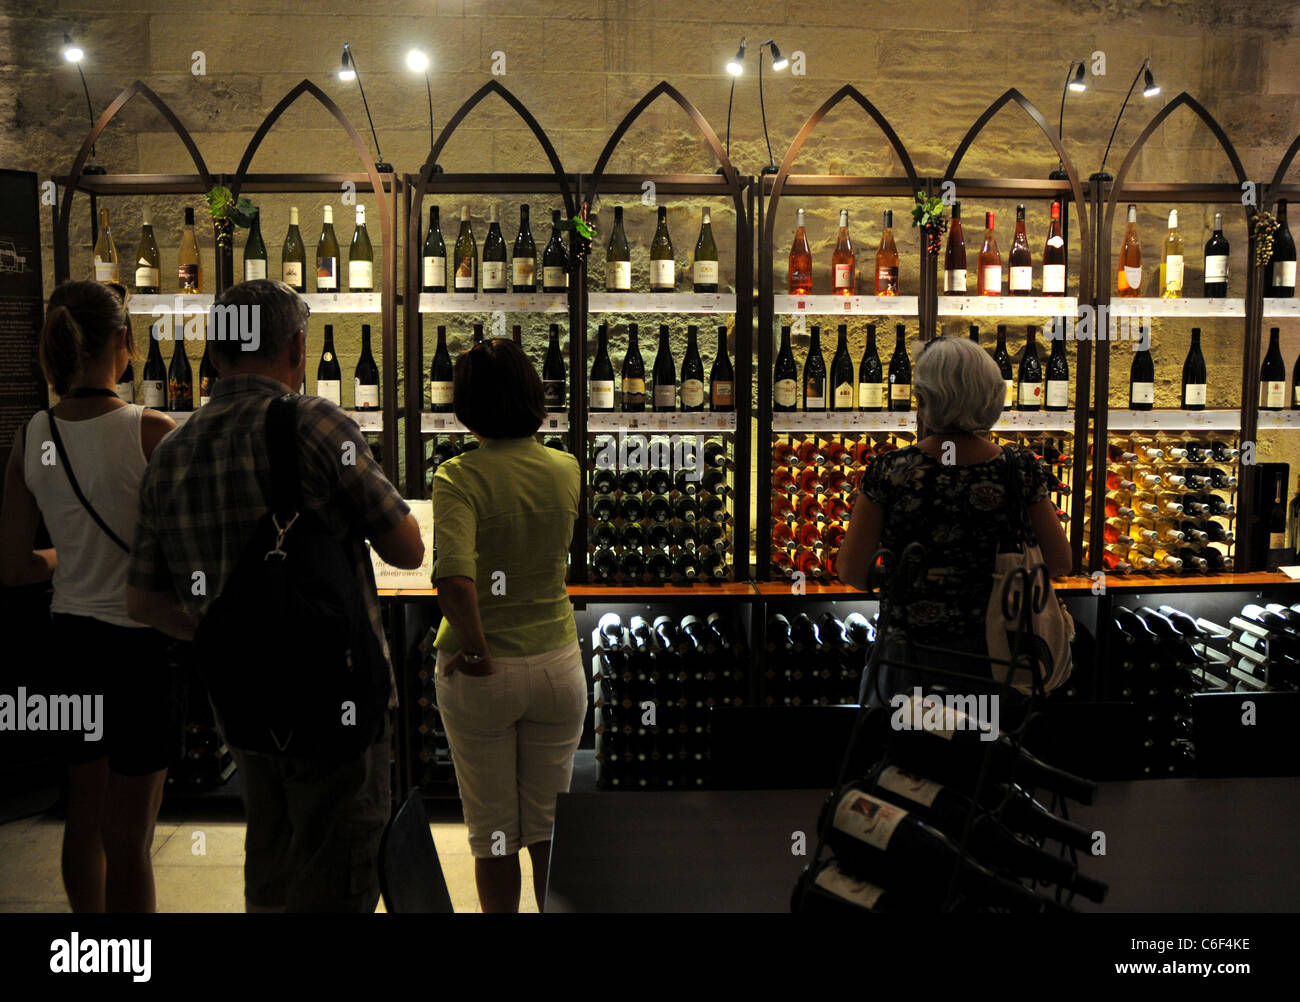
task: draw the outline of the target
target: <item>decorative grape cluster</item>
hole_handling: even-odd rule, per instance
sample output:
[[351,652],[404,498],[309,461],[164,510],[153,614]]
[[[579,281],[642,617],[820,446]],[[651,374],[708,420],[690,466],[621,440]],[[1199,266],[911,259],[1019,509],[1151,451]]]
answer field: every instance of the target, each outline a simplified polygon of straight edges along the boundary
[[1255,216],[1254,229],[1256,243],[1255,264],[1265,266],[1270,263],[1273,252],[1273,238],[1278,226],[1277,219],[1269,212],[1260,212]]
[[919,226],[925,235],[928,254],[937,255],[941,250],[942,236],[947,229],[948,224],[943,215],[945,205],[941,198],[918,191],[915,196],[915,205],[912,212],[914,226]]

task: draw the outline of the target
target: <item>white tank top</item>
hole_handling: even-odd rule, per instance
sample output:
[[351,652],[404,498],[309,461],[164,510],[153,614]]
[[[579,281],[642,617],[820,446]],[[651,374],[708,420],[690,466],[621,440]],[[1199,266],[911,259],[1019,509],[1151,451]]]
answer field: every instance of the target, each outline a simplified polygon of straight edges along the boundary
[[[140,627],[126,613],[125,588],[129,556],[109,538],[79,502],[55,453],[46,412],[40,410],[27,424],[23,476],[39,507],[58,557],[53,583],[52,611],[91,617],[119,626]],[[137,523],[140,485],[147,463],[141,440],[142,405],[127,405],[90,419],[73,421],[56,418],[61,439],[81,491],[104,521],[129,547]]]

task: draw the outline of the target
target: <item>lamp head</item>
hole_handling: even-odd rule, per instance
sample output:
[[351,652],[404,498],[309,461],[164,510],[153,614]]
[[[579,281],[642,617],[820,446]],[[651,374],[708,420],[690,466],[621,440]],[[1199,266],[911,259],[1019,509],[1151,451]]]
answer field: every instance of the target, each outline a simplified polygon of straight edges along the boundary
[[338,73],[338,79],[345,82],[355,79],[356,75],[351,56],[349,45],[345,43],[342,54],[340,66]]
[[1087,88],[1085,80],[1085,70],[1084,65],[1081,61],[1068,85],[1070,90],[1076,92],[1084,92]]
[[771,68],[775,71],[781,71],[787,68],[789,64],[789,60],[782,55],[774,40],[770,39],[764,44],[770,48],[773,62]]
[[63,34],[64,45],[60,52],[66,61],[74,64],[81,62],[84,58],[85,53],[80,47],[74,44],[68,33]]
[[406,61],[408,68],[415,72],[423,72],[428,69],[429,63],[428,56],[422,51],[418,49],[411,49],[406,56]]
[[744,38],[742,38],[735,57],[727,62],[726,67],[728,73],[733,76],[740,76],[743,72],[743,61],[745,57],[745,51],[746,47]]
[[1144,85],[1143,96],[1148,98],[1159,95],[1161,90],[1154,80],[1151,70],[1149,68],[1144,71]]

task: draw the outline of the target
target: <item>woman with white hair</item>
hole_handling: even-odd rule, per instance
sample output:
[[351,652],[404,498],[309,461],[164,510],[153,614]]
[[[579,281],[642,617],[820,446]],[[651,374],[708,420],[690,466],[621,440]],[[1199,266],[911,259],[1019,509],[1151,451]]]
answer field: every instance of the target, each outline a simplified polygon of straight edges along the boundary
[[[915,445],[876,455],[866,469],[838,559],[839,577],[852,586],[865,589],[873,555],[882,547],[894,555],[896,573],[887,574],[882,588],[883,668],[874,692],[863,695],[874,703],[923,683],[912,673],[889,666],[893,658],[990,678],[985,634],[993,570],[999,546],[1015,533],[1022,510],[1037,539],[1051,577],[1069,573],[1071,550],[1049,494],[1049,476],[1043,462],[1027,449],[1012,446],[1002,449],[990,440],[989,432],[1004,408],[1004,385],[998,366],[982,348],[966,338],[942,338],[928,342],[915,364],[913,388],[917,402],[918,439]],[[916,541],[925,551],[919,566],[898,566],[905,548]],[[907,629],[915,642],[960,653],[948,655],[906,649]]]

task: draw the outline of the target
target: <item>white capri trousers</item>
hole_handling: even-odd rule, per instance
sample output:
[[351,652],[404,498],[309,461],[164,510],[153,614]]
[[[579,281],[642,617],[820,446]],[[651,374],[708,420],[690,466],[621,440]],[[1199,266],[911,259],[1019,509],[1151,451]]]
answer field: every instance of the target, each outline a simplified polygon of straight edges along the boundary
[[581,737],[588,701],[587,681],[578,641],[532,657],[493,657],[494,673],[479,677],[457,671],[447,678],[442,671],[449,652],[438,651],[435,681],[437,702],[453,759],[473,857],[488,858],[516,853],[523,847],[551,840],[558,792],[569,791],[574,755]]

